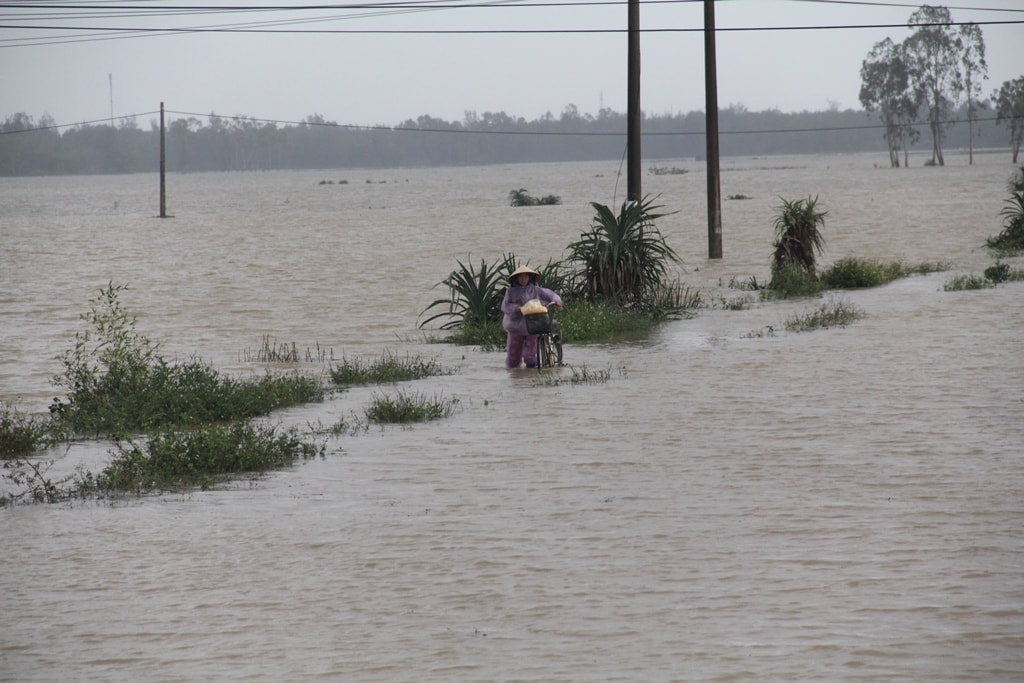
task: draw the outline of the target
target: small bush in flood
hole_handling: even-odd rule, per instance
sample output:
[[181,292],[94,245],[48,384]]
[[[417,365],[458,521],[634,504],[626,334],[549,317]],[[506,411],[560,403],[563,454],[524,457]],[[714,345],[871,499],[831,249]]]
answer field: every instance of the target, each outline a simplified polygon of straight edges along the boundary
[[310,458],[323,454],[323,447],[300,439],[294,429],[279,432],[273,427],[256,425],[249,422],[237,422],[232,424],[207,426],[196,430],[168,431],[149,437],[143,446],[133,442],[119,443],[110,464],[96,476],[88,474],[80,482],[77,493],[83,494],[94,493],[101,494],[174,490],[196,486],[209,489],[221,476],[245,473],[260,473],[290,465],[298,458]]
[[854,258],[848,258],[839,260],[821,274],[822,284],[829,289],[850,289],[874,287],[883,285],[904,276],[906,272],[902,264],[897,261],[886,263],[871,260]]
[[796,264],[788,264],[780,266],[773,266],[771,279],[766,289],[760,291],[762,298],[785,298],[815,296],[821,293],[824,287],[819,277],[811,270]]
[[159,355],[157,345],[135,331],[135,317],[127,315],[117,296],[127,287],[110,284],[94,302],[89,313],[82,316],[90,326],[85,332],[76,334],[76,345],[61,358],[65,371],[53,379],[54,385],[68,389],[67,400],[54,399],[50,411],[60,428],[82,434],[104,434],[116,436],[174,426],[188,426],[247,418],[265,414],[276,408],[323,400],[324,389],[316,378],[298,374],[277,376],[268,374],[258,379],[245,381],[224,377],[208,364],[197,360],[179,364],[170,363]]
[[42,421],[22,414],[13,406],[5,403],[0,409],[0,459],[7,459],[30,453],[47,443],[50,436],[50,426]]

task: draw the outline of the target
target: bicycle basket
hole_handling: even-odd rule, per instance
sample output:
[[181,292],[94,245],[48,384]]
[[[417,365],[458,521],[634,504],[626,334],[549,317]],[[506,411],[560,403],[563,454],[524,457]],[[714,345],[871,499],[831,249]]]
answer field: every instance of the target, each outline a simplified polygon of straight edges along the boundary
[[552,321],[550,314],[546,312],[544,313],[530,314],[525,316],[526,324],[528,333],[532,335],[551,332],[553,328]]

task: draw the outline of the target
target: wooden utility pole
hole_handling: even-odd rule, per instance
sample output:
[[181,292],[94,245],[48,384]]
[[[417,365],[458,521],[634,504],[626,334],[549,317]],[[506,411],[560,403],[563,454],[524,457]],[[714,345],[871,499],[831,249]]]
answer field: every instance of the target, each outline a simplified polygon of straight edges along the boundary
[[716,60],[714,0],[704,0],[705,74],[706,106],[707,191],[708,205],[708,254],[710,259],[722,259],[722,236],[719,155],[719,143]]
[[165,145],[165,128],[164,103],[160,102],[160,159],[159,163],[160,177],[159,206],[159,218],[166,218],[166,184],[165,180],[166,170]]
[[627,125],[627,200],[638,202],[641,198],[641,122],[640,99],[640,57],[639,0],[628,0],[628,30]]

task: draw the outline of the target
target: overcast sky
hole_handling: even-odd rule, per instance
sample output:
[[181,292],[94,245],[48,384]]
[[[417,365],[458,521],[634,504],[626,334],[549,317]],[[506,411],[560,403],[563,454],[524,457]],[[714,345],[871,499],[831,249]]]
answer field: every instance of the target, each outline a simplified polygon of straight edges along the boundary
[[[290,3],[267,0],[80,0],[102,10],[73,10],[61,0],[47,0],[45,11],[23,3],[0,1],[0,120],[21,111],[37,120],[46,113],[63,125],[157,111],[162,101],[169,111],[298,122],[313,113],[344,125],[393,125],[424,115],[461,122],[467,112],[500,112],[531,120],[575,104],[581,114],[596,114],[602,107],[625,113],[627,71],[626,0],[426,0],[369,2],[378,9],[356,9],[334,1],[332,9],[286,9]],[[719,106],[741,104],[750,110],[815,111],[831,108],[859,108],[860,65],[874,44],[888,36],[898,43],[911,33],[903,25],[919,5],[911,2],[818,2],[803,0],[719,0],[716,5]],[[650,115],[704,110],[703,2],[645,0],[641,5],[641,107]],[[1004,81],[1024,76],[1024,24],[982,25],[990,77],[983,90],[987,96]],[[961,0],[947,5],[955,21],[1024,21],[1023,0]],[[881,25],[892,27],[803,30],[729,31],[740,28]],[[231,28],[273,32],[156,32],[152,29]],[[278,8],[273,11],[227,12],[238,5]],[[127,34],[96,30],[111,28],[147,29]],[[144,129],[155,118],[149,114],[138,121]],[[312,0],[304,7],[329,3]]]

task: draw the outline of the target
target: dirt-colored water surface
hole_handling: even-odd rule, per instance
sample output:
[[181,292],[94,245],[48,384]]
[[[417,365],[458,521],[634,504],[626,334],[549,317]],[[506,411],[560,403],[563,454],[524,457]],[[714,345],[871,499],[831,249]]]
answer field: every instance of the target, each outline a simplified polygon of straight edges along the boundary
[[[354,390],[268,418],[283,425],[327,425],[362,413],[374,395],[402,390],[456,398],[458,413],[438,422],[329,438],[325,458],[213,490],[75,504],[19,505],[0,510],[0,679],[138,681],[1024,681],[1024,282],[975,291],[945,292],[942,285],[956,274],[979,274],[995,261],[982,245],[997,233],[1011,165],[1004,153],[979,155],[975,166],[953,153],[944,168],[888,169],[883,155],[729,159],[721,172],[723,200],[724,259],[708,262],[704,167],[695,161],[655,162],[689,173],[644,176],[644,190],[674,212],[658,224],[685,262],[678,274],[714,306],[629,344],[567,345],[566,360],[608,380],[571,385],[572,370],[506,372],[501,353],[427,343],[417,325],[422,308],[445,291],[431,288],[461,261],[494,261],[508,251],[541,266],[589,226],[592,201],[618,205],[626,189],[617,163],[169,176],[167,219],[158,219],[158,177],[148,176],[0,179],[0,399],[42,414],[58,390],[49,383],[100,287],[128,283],[121,301],[167,358],[202,357],[229,374],[262,374],[269,367],[245,359],[265,338],[368,360],[388,351],[435,359],[455,373],[407,385]],[[819,299],[726,306],[747,295],[729,282],[768,278],[774,206],[810,195],[826,210],[824,265],[846,256],[950,264],[953,269],[868,290],[830,293],[867,313],[847,328],[786,333],[785,319],[817,307]],[[108,460],[107,444],[79,443],[46,455],[54,476]],[[559,206],[511,208],[508,192],[561,196]]]

